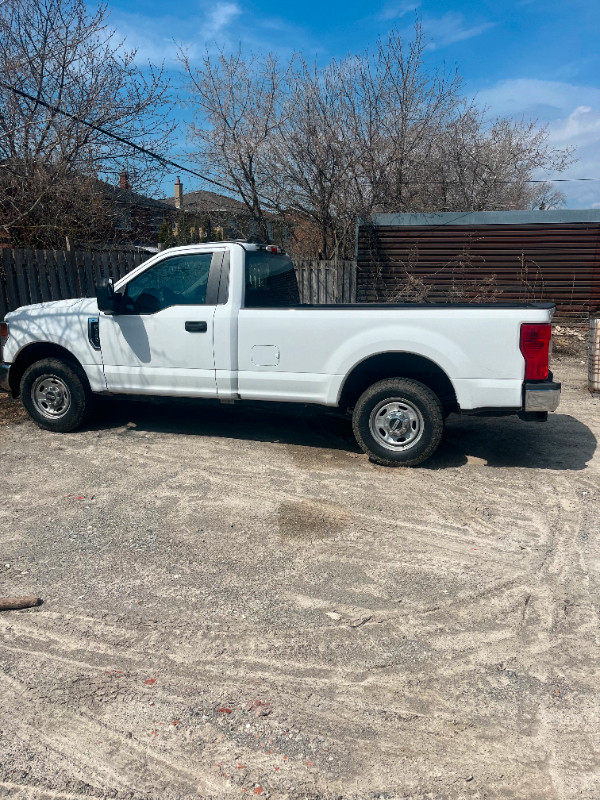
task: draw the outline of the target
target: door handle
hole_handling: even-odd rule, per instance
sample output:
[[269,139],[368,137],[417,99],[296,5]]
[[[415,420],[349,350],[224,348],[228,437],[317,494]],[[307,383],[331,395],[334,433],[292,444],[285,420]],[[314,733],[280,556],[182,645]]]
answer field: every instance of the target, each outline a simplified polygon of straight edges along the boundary
[[185,321],[185,329],[187,332],[198,333],[207,332],[207,321]]

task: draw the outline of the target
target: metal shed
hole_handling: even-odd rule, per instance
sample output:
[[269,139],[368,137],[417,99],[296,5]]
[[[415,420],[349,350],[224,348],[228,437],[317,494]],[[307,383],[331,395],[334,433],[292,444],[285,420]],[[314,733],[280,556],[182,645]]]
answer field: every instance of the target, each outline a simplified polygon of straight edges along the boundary
[[557,318],[565,322],[581,323],[600,310],[600,210],[559,210],[413,214],[376,214],[369,222],[360,221],[357,231],[357,302],[393,301],[407,284],[407,276],[411,274],[418,284],[429,287],[427,301],[448,303],[462,291],[466,300],[477,300],[479,287],[492,287],[498,302],[533,301],[549,300],[557,303]]

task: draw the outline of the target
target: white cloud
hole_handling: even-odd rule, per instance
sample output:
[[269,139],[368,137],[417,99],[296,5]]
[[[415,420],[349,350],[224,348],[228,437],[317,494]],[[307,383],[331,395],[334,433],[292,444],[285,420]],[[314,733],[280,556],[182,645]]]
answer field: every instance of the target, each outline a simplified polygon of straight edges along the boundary
[[149,61],[155,64],[164,61],[175,60],[176,46],[173,39],[175,27],[170,18],[166,17],[156,20],[134,13],[119,12],[111,14],[110,24],[116,31],[116,38],[124,41],[124,45],[127,50],[137,50],[136,61],[144,64]]
[[425,17],[422,22],[425,33],[431,40],[429,49],[438,49],[460,41],[466,40],[480,35],[494,26],[493,22],[485,22],[474,25],[469,24],[462,13],[454,12],[448,12],[439,18]]
[[229,44],[228,37],[235,33],[237,20],[243,15],[243,9],[236,2],[218,2],[191,17],[166,14],[160,17],[152,17],[141,14],[114,9],[110,16],[110,23],[117,31],[118,36],[125,39],[127,48],[137,50],[136,60],[141,63],[151,62],[172,64],[176,61],[179,44],[195,52],[203,52],[207,46],[212,46],[218,38],[220,46]]
[[421,5],[420,1],[414,2],[407,0],[407,2],[390,2],[385,5],[382,10],[378,13],[376,18],[381,21],[390,21],[399,19],[410,13],[416,11]]
[[[560,177],[579,178],[600,178],[600,88],[584,86],[563,82],[534,79],[503,80],[494,86],[479,92],[477,96],[479,103],[488,107],[491,114],[535,121],[548,127],[550,143],[558,147],[572,147],[577,161]],[[579,208],[600,207],[600,181],[588,182],[558,183],[558,187],[565,193],[569,207]],[[538,177],[553,177],[541,173]]]
[[600,89],[563,82],[524,78],[501,81],[494,86],[479,92],[478,99],[481,103],[488,106],[496,113],[502,114],[534,116],[539,115],[547,121],[567,116],[578,106],[600,107]]
[[202,30],[201,34],[203,39],[208,40],[212,38],[230,26],[233,21],[242,14],[242,9],[236,3],[226,2],[224,3],[217,3],[215,7],[209,12],[207,20]]
[[[157,17],[115,9],[111,11],[110,22],[121,38],[125,39],[127,48],[138,50],[136,60],[141,64],[165,62],[169,70],[176,66],[179,47],[183,47],[193,63],[208,50],[230,51],[243,44],[246,52],[272,52],[287,56],[300,49],[315,53],[322,53],[322,44],[303,29],[293,25],[281,18],[265,18],[258,16],[237,2],[226,0],[212,4],[203,0],[200,9],[193,15],[188,15],[185,6],[175,8],[174,12]],[[273,31],[277,31],[279,35],[274,38]]]
[[564,143],[573,145],[582,146],[589,144],[600,146],[600,105],[595,110],[590,106],[578,106],[570,113],[566,119],[559,120],[551,125],[551,140],[559,145]]

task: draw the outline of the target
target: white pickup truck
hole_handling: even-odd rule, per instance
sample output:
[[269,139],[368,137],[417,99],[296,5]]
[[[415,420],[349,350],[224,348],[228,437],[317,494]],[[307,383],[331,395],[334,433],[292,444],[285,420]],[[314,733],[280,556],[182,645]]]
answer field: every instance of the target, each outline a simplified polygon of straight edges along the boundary
[[518,414],[525,419],[544,419],[557,408],[561,391],[548,369],[553,304],[437,305],[300,305],[294,267],[289,257],[277,247],[241,242],[218,242],[172,249],[154,256],[113,285],[111,280],[98,287],[96,299],[73,299],[26,306],[9,313],[0,325],[1,348],[0,387],[19,397],[33,420],[44,429],[65,432],[79,427],[87,417],[96,394],[214,398],[226,402],[248,399],[332,406],[350,414],[357,443],[375,462],[390,466],[419,464],[432,454],[442,438],[445,417],[450,413]]

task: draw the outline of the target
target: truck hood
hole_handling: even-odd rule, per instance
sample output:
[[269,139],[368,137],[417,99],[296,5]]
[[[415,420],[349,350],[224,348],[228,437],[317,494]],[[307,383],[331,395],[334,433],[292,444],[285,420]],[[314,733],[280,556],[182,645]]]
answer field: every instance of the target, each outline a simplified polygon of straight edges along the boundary
[[24,318],[29,319],[43,317],[69,316],[81,314],[90,315],[98,314],[97,302],[95,298],[76,298],[71,299],[39,303],[20,307],[6,314],[5,319],[8,322],[15,322]]

